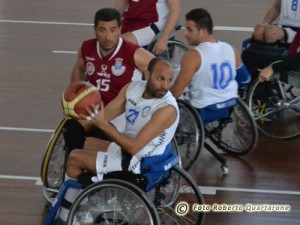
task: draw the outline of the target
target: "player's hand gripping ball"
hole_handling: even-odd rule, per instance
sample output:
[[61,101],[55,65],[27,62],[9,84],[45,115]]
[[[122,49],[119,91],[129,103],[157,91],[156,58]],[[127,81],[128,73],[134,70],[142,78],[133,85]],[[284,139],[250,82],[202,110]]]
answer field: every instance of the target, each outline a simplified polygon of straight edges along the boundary
[[64,90],[62,97],[62,107],[65,115],[70,117],[74,119],[79,119],[83,116],[89,116],[89,111],[88,113],[87,108],[91,111],[93,111],[93,106],[99,105],[100,106],[102,101],[101,100],[101,96],[99,92],[96,88],[96,87],[89,83],[84,81],[77,81],[72,84]]

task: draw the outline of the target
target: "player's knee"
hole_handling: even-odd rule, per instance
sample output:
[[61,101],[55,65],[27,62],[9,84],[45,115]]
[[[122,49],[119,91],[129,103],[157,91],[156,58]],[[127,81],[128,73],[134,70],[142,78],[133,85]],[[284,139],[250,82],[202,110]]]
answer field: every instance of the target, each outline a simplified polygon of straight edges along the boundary
[[283,39],[284,35],[284,34],[285,33],[281,32],[281,28],[273,26],[271,26],[265,29],[265,41],[268,43],[273,43],[279,41],[281,41]]
[[67,165],[67,170],[66,170],[69,177],[76,179],[77,179],[77,177],[80,173],[76,172],[79,171],[80,171],[80,162],[81,158],[80,153],[82,150],[78,149],[74,149],[70,154],[68,158]]
[[265,26],[261,25],[257,25],[254,29],[254,31],[252,35],[252,37],[256,40],[260,41],[264,41],[264,38]]

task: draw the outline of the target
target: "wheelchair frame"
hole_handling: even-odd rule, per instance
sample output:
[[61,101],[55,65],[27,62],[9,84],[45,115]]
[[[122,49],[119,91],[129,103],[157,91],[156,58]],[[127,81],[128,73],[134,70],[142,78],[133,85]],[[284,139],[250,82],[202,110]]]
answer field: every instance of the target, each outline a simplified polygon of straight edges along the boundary
[[[188,174],[178,166],[174,166],[171,170],[171,176],[160,184],[154,189],[147,194],[135,186],[126,181],[114,180],[105,180],[93,185],[94,189],[101,189],[104,181],[107,188],[110,189],[111,182],[113,181],[115,185],[119,183],[118,187],[130,192],[134,191],[137,196],[144,198],[143,200],[148,206],[148,214],[153,216],[152,219],[157,221],[152,224],[170,224],[170,220],[172,223],[181,225],[188,224],[203,224],[204,220],[204,212],[192,212],[192,209],[185,215],[178,215],[176,212],[176,206],[185,200],[189,205],[196,204],[202,204],[204,203],[202,195],[197,186]],[[74,203],[70,212],[68,222],[71,223],[77,210],[77,206],[80,206],[82,201],[84,201],[84,197],[95,191],[91,191],[92,186],[86,189]],[[130,206],[134,208],[135,212],[139,210],[137,207]],[[181,195],[187,196],[187,199],[181,197]],[[146,220],[143,216],[143,222]],[[191,197],[193,193],[195,197]],[[157,219],[155,214],[159,217]]]
[[[226,161],[221,155],[217,153],[215,149],[212,145],[213,144],[218,148],[233,155],[238,156],[246,155],[247,153],[255,148],[258,140],[258,132],[256,124],[252,115],[247,106],[241,98],[237,98],[237,104],[232,109],[230,117],[220,120],[216,120],[205,125],[204,124],[198,112],[191,106],[189,102],[182,100],[177,100],[180,107],[186,109],[180,112],[188,112],[192,117],[191,122],[193,124],[188,124],[184,120],[183,123],[188,127],[192,127],[196,123],[198,132],[197,130],[196,137],[198,133],[198,143],[188,143],[191,147],[187,149],[181,148],[181,144],[186,142],[183,140],[179,140],[182,135],[178,129],[175,136],[178,145],[181,157],[182,165],[185,170],[189,170],[195,163],[198,160],[203,144],[205,149],[209,151],[221,164],[221,168],[224,174],[228,174],[229,170]],[[247,135],[241,135],[241,129]],[[192,160],[187,160],[187,153]],[[190,138],[192,134],[183,135]],[[186,116],[181,115],[181,119]],[[237,135],[241,136],[239,139]]]
[[300,115],[300,71],[292,71],[279,74],[275,74],[271,80],[271,81],[260,83],[257,78],[248,91],[247,100],[250,109],[253,114],[259,130],[266,137],[274,140],[286,142],[300,138],[300,124],[296,122]]
[[86,187],[73,180],[68,180],[62,185],[57,198],[50,209],[44,225],[50,225],[56,217],[65,194],[69,187],[84,189],[72,205],[69,214],[67,224],[71,225],[78,219],[83,212],[88,212],[96,224],[117,224],[114,222],[125,222],[125,224],[133,224],[143,222],[143,224],[149,224],[154,225],[174,223],[175,224],[197,224],[202,225],[205,218],[204,212],[197,212],[190,210],[180,215],[178,209],[183,202],[189,207],[204,204],[203,197],[198,187],[186,171],[175,165],[171,170],[170,176],[162,181],[152,190],[146,193],[136,185],[132,184],[125,180],[107,179],[93,184]]
[[[174,220],[179,220],[181,224],[189,224],[185,220],[189,221],[193,219],[196,220],[195,224],[203,224],[204,218],[204,213],[200,212],[197,217],[195,214],[189,214],[185,216],[178,216],[174,211],[176,205],[172,204],[179,196],[178,192],[185,191],[182,193],[195,193],[196,199],[195,204],[204,204],[204,200],[200,191],[196,184],[188,174],[178,166],[175,166],[171,171],[175,171],[171,177],[171,181],[175,179],[185,183],[169,194],[170,185],[172,188],[172,183],[168,186],[168,182],[164,182],[148,193],[147,197],[139,200],[149,207],[157,210],[159,216],[159,220],[166,220],[171,217]],[[47,150],[44,157],[41,169],[42,180],[44,187],[43,193],[48,203],[45,208],[50,211],[44,225],[51,224],[53,219],[54,219],[59,206],[53,207],[49,206],[58,202],[53,200],[56,196],[60,195],[59,184],[63,184],[63,165],[61,165],[58,173],[51,173],[51,170],[55,170],[54,166],[60,164],[64,164],[65,160],[65,155],[64,144],[62,136],[62,127],[67,119],[63,119],[52,136],[47,147]],[[58,176],[57,180],[54,176],[50,180],[55,180],[55,186],[51,186],[51,182],[49,182],[48,176],[49,174]],[[129,190],[139,194],[142,191],[136,186],[132,187],[130,186]],[[174,138],[172,142],[174,151],[179,155],[176,141]],[[156,216],[149,208],[151,218],[153,215],[153,221],[157,221]],[[126,187],[132,184],[122,184],[121,187]],[[78,182],[75,187],[81,187]],[[186,201],[190,203],[190,197]],[[145,191],[143,195],[138,194],[138,196],[144,196]],[[158,222],[154,222],[153,224],[159,224]],[[179,158],[179,166],[180,164],[180,156]],[[54,159],[54,163],[50,161]],[[181,199],[179,200],[183,201],[186,199]],[[125,180],[120,182],[126,182]],[[166,200],[170,200],[167,203]],[[145,201],[149,201],[146,204]]]
[[45,198],[49,203],[53,203],[53,198],[58,192],[59,188],[63,182],[64,178],[64,174],[65,156],[66,152],[65,151],[65,145],[62,133],[63,127],[66,122],[69,119],[64,117],[58,125],[51,137],[48,143],[44,157],[41,166],[41,178],[43,185],[43,194]]
[[[297,126],[296,121],[299,116],[300,106],[300,71],[288,71],[272,75],[273,77],[271,81],[260,83],[256,77],[246,94],[246,100],[258,126],[258,130],[266,137],[281,142],[291,141],[300,138],[300,125]],[[260,51],[267,55],[271,50],[272,54],[276,53],[276,57],[265,57],[269,59],[263,63],[259,63],[256,68],[257,72],[268,65],[282,60],[288,57],[288,50],[285,46],[276,47],[272,47],[261,45]],[[242,47],[243,54],[252,43],[252,39],[248,38],[243,41]],[[292,89],[288,89],[283,86],[287,86],[294,89],[295,94],[289,91]],[[290,98],[286,97],[290,95]]]

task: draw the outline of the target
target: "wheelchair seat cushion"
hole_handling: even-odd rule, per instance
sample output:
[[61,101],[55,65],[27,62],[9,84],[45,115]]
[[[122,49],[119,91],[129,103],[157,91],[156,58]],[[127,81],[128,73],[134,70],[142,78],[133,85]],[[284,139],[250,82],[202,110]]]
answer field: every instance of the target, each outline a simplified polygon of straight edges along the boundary
[[148,183],[146,189],[146,191],[150,191],[152,189],[168,177],[169,177],[170,173],[170,169],[179,163],[178,156],[174,153],[172,151],[172,146],[170,142],[166,148],[165,152],[162,154],[143,158],[141,162],[141,172],[147,179]]
[[224,102],[213,104],[208,106],[204,108],[197,109],[205,125],[206,124],[212,122],[212,121],[221,120],[225,118],[229,117],[231,108],[236,105],[236,101],[235,97]]
[[144,175],[140,174],[134,174],[133,172],[129,171],[114,171],[116,172],[111,172],[104,175],[103,179],[117,179],[127,181],[137,186],[143,190],[144,191],[146,191],[146,188],[148,184],[148,180],[147,179]]

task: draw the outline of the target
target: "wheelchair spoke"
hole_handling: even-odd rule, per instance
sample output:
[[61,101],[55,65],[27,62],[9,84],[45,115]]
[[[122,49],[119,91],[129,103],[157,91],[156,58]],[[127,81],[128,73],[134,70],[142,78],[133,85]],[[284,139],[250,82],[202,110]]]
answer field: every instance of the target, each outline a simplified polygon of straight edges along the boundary
[[[270,138],[283,141],[292,140],[300,137],[300,125],[294,121],[299,121],[300,115],[300,79],[299,75],[296,76],[287,74],[286,79],[288,83],[280,80],[280,76],[275,75],[277,80],[261,83],[257,81],[252,85],[248,98],[249,106],[254,116],[260,132]],[[293,83],[292,85],[289,82]]]
[[[151,199],[154,199],[154,201],[159,201],[160,204],[157,204],[157,208],[159,213],[161,224],[175,225],[196,224],[202,224],[204,220],[204,214],[202,213],[192,211],[191,208],[194,204],[204,204],[203,198],[197,186],[186,172],[180,168],[175,167],[172,170],[171,176],[167,179],[167,183],[159,186],[160,195],[155,194],[158,190],[152,191],[148,193]],[[178,215],[178,211],[176,214],[176,206],[181,203],[184,202],[190,206],[190,209],[188,213],[184,215]]]
[[88,215],[91,221],[94,222],[90,224],[101,225],[138,224],[144,224],[153,225],[157,223],[158,219],[158,215],[151,203],[146,197],[147,195],[144,193],[137,187],[124,181],[111,179],[108,179],[94,184],[89,187],[80,195],[72,206],[68,222],[69,225],[74,224],[77,220],[81,220],[85,217],[80,217],[80,215]]

